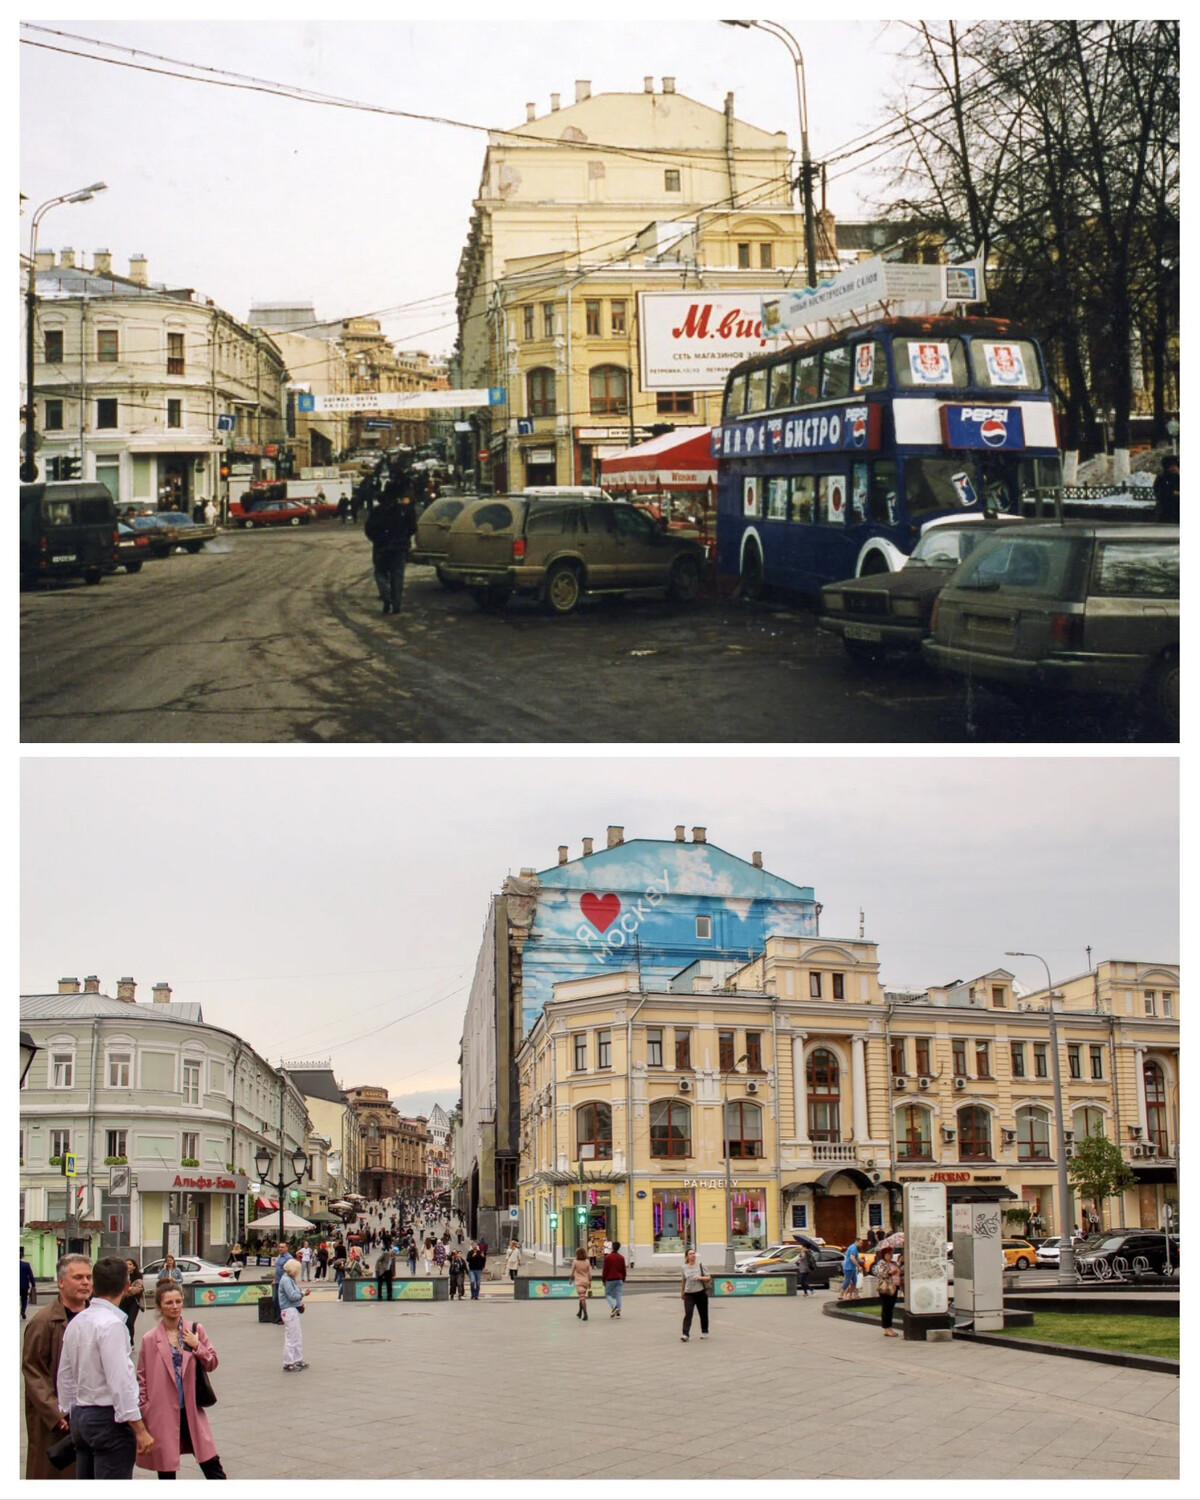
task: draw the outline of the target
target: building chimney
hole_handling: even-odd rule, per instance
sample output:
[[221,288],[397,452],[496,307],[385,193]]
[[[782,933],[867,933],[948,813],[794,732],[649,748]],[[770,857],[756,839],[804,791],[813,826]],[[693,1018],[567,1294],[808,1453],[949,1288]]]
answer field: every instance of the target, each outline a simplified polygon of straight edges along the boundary
[[118,981],[117,992],[117,999],[130,1003],[135,1003],[136,984],[132,977],[123,977]]
[[676,842],[685,842],[685,836],[686,830],[684,825],[675,825],[675,829],[674,833]]
[[654,91],[653,76],[644,76],[644,92],[651,95]]
[[762,855],[761,851],[754,851],[752,854],[752,865],[756,868],[763,869],[763,864]]
[[98,249],[94,252],[93,261],[93,269],[96,274],[111,274],[112,268],[112,259],[111,252],[106,249]]
[[58,982],[58,991],[59,995],[74,994],[80,993],[80,984],[77,977],[71,977],[67,978],[61,978]]
[[522,867],[520,871],[521,878],[533,878],[537,873],[535,869],[531,867]]
[[558,862],[560,866],[565,865],[568,861],[568,846],[563,845],[558,847]]
[[576,104],[582,103],[591,97],[591,84],[590,80],[576,80],[575,84],[576,94]]
[[148,262],[145,256],[139,253],[130,256],[129,280],[139,285],[144,286],[148,285]]
[[71,269],[75,268],[75,253],[73,248],[68,247],[61,250],[59,263],[61,268]]
[[100,982],[98,976],[93,975],[85,977],[84,984],[84,993],[93,994],[99,994],[100,990]]
[[553,93],[550,95],[551,107],[551,112],[556,112],[560,109],[561,95],[558,93]]
[[674,94],[676,81],[674,76],[663,76],[662,83],[662,92],[665,94]]
[[593,852],[593,838],[583,838],[583,857],[590,856]]
[[35,254],[35,271],[40,272],[48,272],[54,269],[54,250],[38,250]]
[[706,842],[706,828],[702,826],[694,826],[692,830],[693,836],[693,842],[697,844],[702,844]]
[[610,825],[607,829],[607,847],[612,848],[620,845],[624,842],[623,833],[623,827]]
[[153,1000],[155,1004],[169,1004],[171,1000],[171,988],[166,982],[159,982],[152,988]]
[[527,123],[536,121],[536,104],[533,102],[526,102],[526,119]]

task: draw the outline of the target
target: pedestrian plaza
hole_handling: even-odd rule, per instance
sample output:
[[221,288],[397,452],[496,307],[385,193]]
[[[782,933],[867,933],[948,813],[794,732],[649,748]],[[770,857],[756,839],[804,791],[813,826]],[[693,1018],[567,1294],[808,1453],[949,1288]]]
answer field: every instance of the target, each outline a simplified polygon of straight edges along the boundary
[[[873,1320],[861,1327],[821,1315],[825,1293],[807,1299],[729,1298],[712,1302],[710,1339],[680,1343],[681,1302],[663,1286],[629,1292],[620,1321],[593,1300],[586,1325],[576,1320],[574,1300],[517,1302],[508,1283],[493,1281],[478,1303],[337,1303],[318,1282],[303,1321],[305,1372],[282,1373],[282,1329],[258,1322],[254,1305],[188,1310],[204,1324],[221,1360],[212,1380],[220,1400],[209,1417],[229,1479],[720,1479],[1168,1480],[1178,1477],[1178,1379],[1165,1374],[960,1342],[926,1344],[884,1339]],[[433,1402],[412,1400],[432,1379],[440,1392]],[[180,1479],[200,1478],[191,1457],[183,1459]],[[152,1311],[139,1319],[139,1335],[154,1324]]]

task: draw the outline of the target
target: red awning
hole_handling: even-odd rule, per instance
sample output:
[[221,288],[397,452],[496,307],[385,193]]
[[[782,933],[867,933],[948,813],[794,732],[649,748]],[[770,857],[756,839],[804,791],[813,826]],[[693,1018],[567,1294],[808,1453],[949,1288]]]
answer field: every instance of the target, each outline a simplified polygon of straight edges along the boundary
[[261,1211],[267,1212],[278,1211],[279,1204],[277,1199],[264,1197],[259,1196],[256,1200],[256,1207]]
[[689,490],[703,489],[716,484],[717,462],[711,453],[710,426],[681,428],[601,460],[602,483],[641,489]]

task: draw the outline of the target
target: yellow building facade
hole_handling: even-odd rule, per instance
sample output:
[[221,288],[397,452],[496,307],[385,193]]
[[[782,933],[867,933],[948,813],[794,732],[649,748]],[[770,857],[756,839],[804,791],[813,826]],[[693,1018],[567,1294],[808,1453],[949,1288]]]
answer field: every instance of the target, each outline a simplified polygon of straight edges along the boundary
[[[1004,969],[965,985],[899,998],[884,995],[875,945],[863,939],[773,938],[762,958],[746,966],[695,964],[658,992],[641,988],[635,971],[561,983],[520,1048],[521,1210],[525,1244],[569,1258],[577,1243],[619,1238],[637,1264],[677,1265],[690,1244],[719,1266],[730,1243],[736,1254],[751,1253],[801,1230],[835,1244],[898,1224],[906,1181],[942,1181],[951,1203],[989,1196],[1041,1215],[1045,1233],[1058,1233],[1053,1087],[1045,997],[1018,998]],[[1093,989],[1125,1005],[1107,966],[1062,988],[1058,1026],[1064,1097],[1072,1134],[1102,1132],[1118,1142],[1139,1183],[1120,1200],[1096,1206],[1106,1223],[1143,1224],[1177,1196],[1178,969],[1134,964],[1128,993],[1155,991],[1155,1016],[1095,1008]],[[1147,1142],[1167,1156],[1144,1156]],[[1069,1204],[1069,1217],[1091,1205]]]

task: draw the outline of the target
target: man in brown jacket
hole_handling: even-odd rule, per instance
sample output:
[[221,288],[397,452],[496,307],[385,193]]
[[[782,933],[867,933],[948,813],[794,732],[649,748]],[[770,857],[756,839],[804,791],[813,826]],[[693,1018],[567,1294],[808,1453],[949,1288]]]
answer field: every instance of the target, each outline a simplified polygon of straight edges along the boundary
[[92,1266],[86,1255],[71,1254],[61,1257],[57,1267],[58,1297],[27,1322],[23,1345],[23,1365],[27,1443],[26,1479],[76,1479],[75,1462],[61,1470],[56,1469],[47,1458],[47,1449],[69,1432],[69,1422],[58,1406],[56,1385],[64,1334],[70,1320],[87,1306],[92,1292]]

